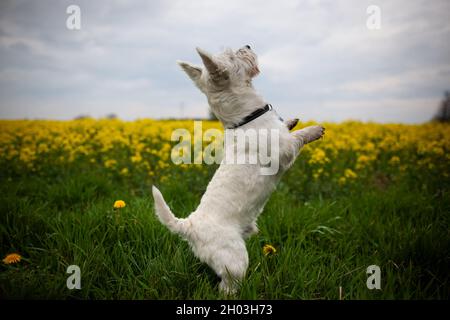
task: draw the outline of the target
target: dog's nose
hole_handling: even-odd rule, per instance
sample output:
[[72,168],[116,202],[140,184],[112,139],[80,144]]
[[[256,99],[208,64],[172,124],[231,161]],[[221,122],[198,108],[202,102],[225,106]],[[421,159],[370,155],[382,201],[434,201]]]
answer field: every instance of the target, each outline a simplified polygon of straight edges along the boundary
[[245,45],[245,49],[246,48],[250,50],[251,48],[249,45]]

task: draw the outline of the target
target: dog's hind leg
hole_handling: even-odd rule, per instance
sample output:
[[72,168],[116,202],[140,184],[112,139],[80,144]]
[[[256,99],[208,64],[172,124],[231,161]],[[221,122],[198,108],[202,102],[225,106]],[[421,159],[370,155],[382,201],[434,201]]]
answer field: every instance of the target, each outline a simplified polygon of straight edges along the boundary
[[226,247],[219,250],[215,256],[213,268],[222,280],[219,286],[220,291],[228,295],[231,295],[236,293],[243,278],[244,278],[249,262],[248,254],[243,239],[233,239]]
[[257,226],[256,221],[253,221],[253,222],[245,227],[242,234],[243,238],[246,239],[253,235],[258,233],[259,231]]

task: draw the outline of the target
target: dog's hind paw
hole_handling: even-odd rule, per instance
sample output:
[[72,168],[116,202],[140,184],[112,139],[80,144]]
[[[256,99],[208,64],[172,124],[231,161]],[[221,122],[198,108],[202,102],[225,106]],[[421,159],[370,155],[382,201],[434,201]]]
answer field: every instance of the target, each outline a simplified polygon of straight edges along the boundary
[[233,296],[237,294],[238,290],[238,286],[232,282],[231,283],[227,281],[222,280],[219,285],[219,291],[225,295],[228,296]]

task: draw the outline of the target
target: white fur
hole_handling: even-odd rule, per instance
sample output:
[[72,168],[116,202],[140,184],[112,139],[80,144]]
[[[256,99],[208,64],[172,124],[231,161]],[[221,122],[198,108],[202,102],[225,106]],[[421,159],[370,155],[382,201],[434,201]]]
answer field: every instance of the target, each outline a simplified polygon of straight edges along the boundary
[[[258,217],[282,175],[293,163],[303,145],[320,138],[325,130],[320,126],[309,127],[290,133],[286,124],[282,122],[274,111],[270,111],[241,127],[241,129],[278,129],[280,138],[280,171],[275,175],[260,175],[260,164],[221,164],[209,184],[196,210],[185,219],[179,219],[174,216],[157,188],[153,186],[153,194],[157,216],[171,231],[177,233],[189,242],[195,255],[202,261],[208,264],[222,279],[219,288],[226,293],[235,292],[240,281],[245,275],[249,261],[244,240],[258,231],[256,223]],[[256,56],[251,49],[244,47],[235,52],[228,50],[217,56],[213,56],[200,49],[197,49],[205,67],[198,67],[186,62],[177,62],[206,96],[212,110],[225,127],[229,127],[240,122],[245,116],[266,104],[262,97],[258,95],[251,83],[252,78],[259,73]]]

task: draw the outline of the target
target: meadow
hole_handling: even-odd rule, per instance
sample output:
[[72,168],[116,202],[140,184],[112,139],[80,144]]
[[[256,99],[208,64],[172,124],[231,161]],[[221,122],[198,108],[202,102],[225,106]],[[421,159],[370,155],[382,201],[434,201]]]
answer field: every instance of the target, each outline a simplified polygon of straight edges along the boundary
[[[0,259],[15,252],[22,258],[16,264],[6,259],[0,265],[0,297],[4,299],[212,299],[225,298],[218,293],[218,279],[208,267],[197,260],[185,242],[162,226],[154,215],[151,185],[157,185],[175,214],[183,218],[196,208],[217,165],[174,165],[170,157],[175,142],[170,141],[171,132],[178,127],[193,130],[193,121],[138,120],[133,122],[85,119],[70,121],[0,121]],[[327,130],[324,139],[305,147],[291,170],[286,173],[259,220],[260,233],[247,241],[251,265],[237,299],[448,299],[450,295],[450,177],[450,125],[434,123],[413,125],[349,122],[324,124]],[[66,288],[68,265],[79,265],[81,272],[81,290]],[[381,289],[368,290],[366,268],[377,264],[381,271]],[[203,128],[222,128],[218,122],[204,121]],[[124,200],[126,207],[114,209],[115,200]],[[272,245],[276,251],[265,255],[264,245]],[[300,123],[299,128],[312,123]]]

